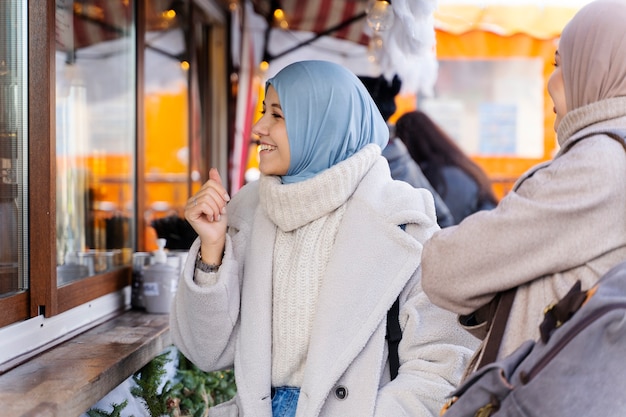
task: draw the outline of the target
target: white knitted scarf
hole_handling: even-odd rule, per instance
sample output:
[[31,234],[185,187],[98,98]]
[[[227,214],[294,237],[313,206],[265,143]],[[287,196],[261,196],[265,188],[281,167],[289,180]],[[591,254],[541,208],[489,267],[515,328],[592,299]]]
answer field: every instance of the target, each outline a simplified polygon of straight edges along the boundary
[[380,147],[369,145],[353,156],[310,179],[292,184],[281,184],[279,177],[263,176],[260,181],[260,205],[278,228],[274,244],[273,263],[272,386],[301,386],[304,368],[319,289],[322,282],[338,228],[345,210],[345,204],[380,154]]

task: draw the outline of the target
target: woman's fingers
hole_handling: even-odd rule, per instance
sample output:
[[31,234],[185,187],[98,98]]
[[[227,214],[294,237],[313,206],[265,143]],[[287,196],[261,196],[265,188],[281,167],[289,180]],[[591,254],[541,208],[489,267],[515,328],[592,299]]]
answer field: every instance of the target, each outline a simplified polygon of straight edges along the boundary
[[219,221],[221,217],[226,211],[226,205],[230,199],[230,197],[222,184],[221,178],[217,169],[212,168],[209,173],[209,179],[195,195],[188,200],[185,211],[185,217],[191,222],[199,220],[203,217],[207,222]]
[[200,201],[197,203],[200,205],[199,210],[206,215],[209,221],[220,221],[221,215],[225,213],[225,208],[227,203],[219,193],[213,188],[207,188],[200,196]]
[[227,191],[224,187],[222,183],[221,176],[216,168],[211,168],[209,172],[209,181],[205,182],[205,186],[209,186],[215,190],[224,200],[226,202],[230,201],[230,197]]

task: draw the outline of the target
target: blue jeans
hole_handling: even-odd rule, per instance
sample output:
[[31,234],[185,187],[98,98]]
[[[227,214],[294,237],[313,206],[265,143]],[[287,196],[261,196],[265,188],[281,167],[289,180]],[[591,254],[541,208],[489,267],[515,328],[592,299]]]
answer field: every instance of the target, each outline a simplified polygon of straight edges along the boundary
[[300,392],[300,389],[296,387],[279,387],[273,389],[272,402],[272,417],[294,417],[296,412],[297,404]]

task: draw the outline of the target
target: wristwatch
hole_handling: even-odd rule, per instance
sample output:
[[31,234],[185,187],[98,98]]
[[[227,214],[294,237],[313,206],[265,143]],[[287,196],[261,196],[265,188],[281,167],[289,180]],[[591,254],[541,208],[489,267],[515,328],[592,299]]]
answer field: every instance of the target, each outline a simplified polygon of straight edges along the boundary
[[201,257],[201,253],[199,251],[198,254],[195,264],[195,268],[207,273],[216,273],[219,269],[220,265],[214,264],[208,264],[203,261]]

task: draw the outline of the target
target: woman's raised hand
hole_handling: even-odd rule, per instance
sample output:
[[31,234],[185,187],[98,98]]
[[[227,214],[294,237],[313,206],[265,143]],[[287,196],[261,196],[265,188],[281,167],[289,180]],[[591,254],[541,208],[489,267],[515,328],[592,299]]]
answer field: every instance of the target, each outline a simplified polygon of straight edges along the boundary
[[230,199],[228,193],[224,187],[219,173],[216,168],[211,168],[209,172],[209,179],[194,196],[191,197],[187,202],[184,213],[187,220],[199,236],[202,243],[202,259],[207,263],[213,263],[220,264],[225,242],[225,236],[227,225],[226,205]]

